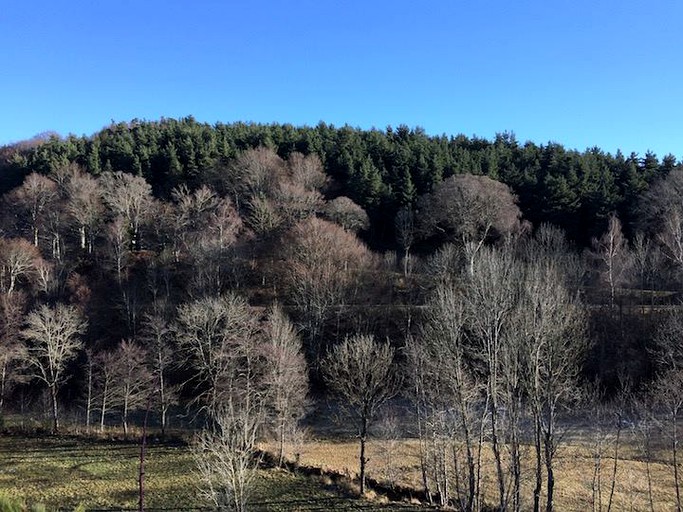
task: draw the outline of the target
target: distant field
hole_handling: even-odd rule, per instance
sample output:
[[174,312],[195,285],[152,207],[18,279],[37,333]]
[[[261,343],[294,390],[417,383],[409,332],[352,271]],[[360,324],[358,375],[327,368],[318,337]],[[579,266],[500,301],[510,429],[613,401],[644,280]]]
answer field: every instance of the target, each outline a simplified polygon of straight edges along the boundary
[[[572,445],[561,447],[557,456],[555,500],[556,510],[582,512],[592,509],[592,484],[595,462],[591,446],[576,442]],[[369,445],[368,475],[377,480],[420,489],[422,485],[419,461],[419,449],[417,440],[386,441],[373,439]],[[633,446],[626,439],[620,449],[612,511],[624,510],[641,511],[650,510],[646,466]],[[299,461],[303,464],[354,475],[358,465],[358,443],[352,442],[317,441],[308,443],[301,449]],[[654,509],[658,511],[675,510],[675,498],[671,465],[659,462],[650,464],[653,486]],[[595,507],[606,511],[614,459],[607,444],[601,467],[601,487],[602,507]],[[533,470],[531,449],[526,450],[523,487],[524,509],[530,509],[533,490]],[[495,497],[493,493],[495,473],[491,460],[483,473],[489,503],[494,503]]]

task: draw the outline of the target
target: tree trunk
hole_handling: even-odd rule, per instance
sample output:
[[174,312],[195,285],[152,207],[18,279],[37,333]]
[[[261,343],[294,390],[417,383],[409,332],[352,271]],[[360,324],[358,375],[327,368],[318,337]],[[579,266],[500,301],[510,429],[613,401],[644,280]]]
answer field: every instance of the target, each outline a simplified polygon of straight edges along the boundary
[[615,489],[617,471],[619,456],[620,440],[622,427],[621,424],[621,417],[619,417],[617,421],[618,421],[614,452],[614,459],[611,480],[610,488],[610,492],[608,502],[607,512],[611,511]]
[[92,371],[93,373],[92,363],[89,355],[88,366],[88,375],[87,390],[86,413],[86,429],[89,433],[90,428],[92,397]]
[[123,430],[124,434],[124,438],[128,439],[128,397],[127,395],[124,399],[122,418]]
[[364,496],[365,492],[365,482],[366,466],[367,460],[365,455],[366,447],[367,433],[368,423],[368,419],[365,414],[361,420],[362,423],[360,437],[360,497]]
[[546,512],[553,512],[554,502],[554,489],[555,483],[553,462],[554,440],[554,434],[548,429],[545,441],[545,458],[547,482]]
[[677,411],[674,411],[672,415],[672,455],[673,461],[674,481],[676,496],[676,508],[677,512],[681,512],[682,508],[681,506],[680,477],[678,467],[678,460],[677,447],[678,443],[677,428]]
[[102,404],[100,418],[100,433],[104,432],[107,403],[108,384],[105,380],[102,397]]
[[[159,368],[159,392],[161,409],[160,411],[161,433],[162,437],[165,436],[166,427],[167,419],[167,409],[168,409],[166,393],[165,388],[165,383],[163,371],[163,366],[160,360]],[[161,358],[161,354],[159,354],[159,361]]]
[[4,406],[4,401],[6,384],[7,376],[7,362],[2,367],[2,371],[0,375],[0,415],[2,414]]
[[[506,503],[505,474],[502,465],[502,459],[500,447],[500,442],[498,430],[498,420],[497,401],[492,398],[491,405],[491,437],[492,449],[494,456],[496,468],[496,472],[498,481],[499,503],[500,510],[506,510]],[[491,390],[492,394],[495,390]]]
[[533,506],[533,512],[540,512],[540,496],[543,483],[542,472],[542,462],[541,429],[540,412],[538,406],[535,406],[534,411],[534,439],[535,461],[535,486],[533,492],[534,499]]
[[56,385],[51,385],[50,390],[52,405],[53,429],[53,433],[58,433],[59,429],[58,411],[57,396],[57,389]]
[[284,460],[284,455],[285,433],[285,421],[281,419],[279,427],[279,440],[278,467],[282,467]]

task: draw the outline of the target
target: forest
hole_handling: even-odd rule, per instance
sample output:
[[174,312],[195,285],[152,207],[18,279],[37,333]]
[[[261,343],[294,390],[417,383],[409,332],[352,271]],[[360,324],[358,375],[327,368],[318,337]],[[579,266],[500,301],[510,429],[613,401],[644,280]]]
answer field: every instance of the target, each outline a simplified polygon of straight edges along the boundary
[[[682,508],[678,442],[679,415],[683,413],[683,312],[680,307],[683,261],[683,166],[675,157],[568,150],[560,144],[519,143],[510,132],[491,140],[462,136],[429,136],[420,128],[359,129],[350,127],[199,123],[192,118],[115,123],[89,137],[45,135],[0,148],[0,425],[4,416],[39,414],[53,434],[79,423],[92,433],[118,427],[126,438],[147,416],[161,434],[182,424],[196,431],[197,466],[208,502],[238,510],[248,508],[250,475],[260,463],[259,443],[269,442],[278,465],[286,463],[288,446],[300,441],[304,427],[349,418],[359,444],[358,477],[360,495],[366,494],[367,446],[388,411],[403,410],[402,435],[419,443],[419,489],[428,503],[466,510],[554,510],[559,455],[568,427],[587,415],[598,418],[584,437],[599,440],[593,449],[588,507],[599,510],[612,508],[620,449],[643,448],[648,480],[642,510]],[[650,462],[666,465],[667,499],[659,504]],[[325,418],[323,403],[335,412]]]

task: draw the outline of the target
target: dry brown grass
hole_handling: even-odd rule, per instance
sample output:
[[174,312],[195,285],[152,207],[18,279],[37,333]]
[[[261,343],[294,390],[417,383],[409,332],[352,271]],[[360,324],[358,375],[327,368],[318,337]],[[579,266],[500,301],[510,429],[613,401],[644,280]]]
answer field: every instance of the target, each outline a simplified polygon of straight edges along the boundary
[[[594,446],[589,442],[583,443],[576,441],[569,445],[560,447],[556,459],[556,479],[555,498],[556,510],[581,512],[593,510],[593,481],[595,465]],[[404,439],[399,441],[371,440],[368,446],[368,476],[387,483],[422,489],[419,459],[419,445],[416,439]],[[650,511],[646,464],[643,460],[634,441],[625,439],[620,448],[612,510]],[[357,441],[312,440],[297,449],[300,455],[300,464],[337,472],[353,477],[357,475],[359,447]],[[654,455],[658,462],[650,462],[650,470],[652,477],[654,509],[658,511],[667,511],[675,509],[675,497],[671,465],[665,462],[668,455],[664,449]],[[596,506],[595,510],[607,510],[613,467],[613,446],[607,441],[602,458],[600,498],[603,507]],[[532,449],[527,447],[524,454],[522,491],[525,509],[530,508],[534,481]],[[495,503],[495,474],[491,453],[485,453],[482,475],[487,502]]]

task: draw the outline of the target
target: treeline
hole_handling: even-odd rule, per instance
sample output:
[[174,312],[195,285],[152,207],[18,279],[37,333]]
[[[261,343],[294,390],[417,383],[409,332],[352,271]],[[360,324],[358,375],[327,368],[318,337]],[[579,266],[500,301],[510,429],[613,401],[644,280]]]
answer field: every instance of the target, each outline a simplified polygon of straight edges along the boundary
[[0,149],[0,193],[17,186],[30,171],[45,174],[73,162],[95,176],[108,171],[121,171],[144,177],[152,186],[156,197],[167,198],[175,187],[183,184],[193,189],[203,184],[212,185],[241,151],[262,146],[273,149],[284,160],[293,152],[318,155],[325,172],[335,183],[325,194],[347,196],[367,211],[371,224],[365,238],[372,247],[387,249],[393,242],[391,228],[394,214],[402,207],[414,206],[418,196],[432,191],[435,185],[450,176],[465,173],[488,176],[509,186],[518,198],[524,217],[535,225],[547,221],[563,229],[570,238],[585,246],[604,230],[610,213],[617,212],[630,236],[636,213],[637,198],[659,177],[681,166],[671,154],[659,159],[653,154],[610,155],[595,147],[582,152],[566,149],[556,142],[545,145],[518,142],[512,133],[498,134],[493,141],[475,137],[428,136],[422,129],[403,126],[381,130],[362,130],[346,126],[339,128],[321,123],[314,127],[296,127],[285,124],[200,124],[190,117],[180,120],[167,119],[158,122],[136,121],[114,124],[89,137],[61,137],[48,135]]

